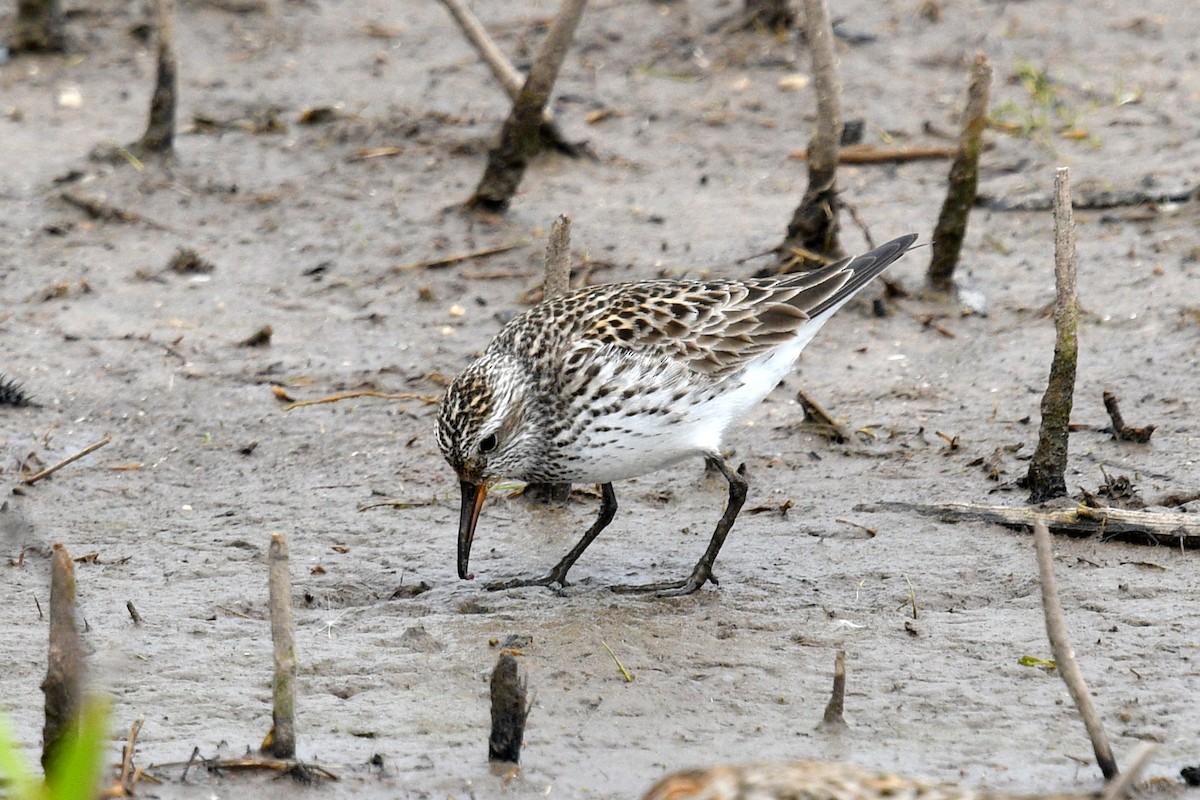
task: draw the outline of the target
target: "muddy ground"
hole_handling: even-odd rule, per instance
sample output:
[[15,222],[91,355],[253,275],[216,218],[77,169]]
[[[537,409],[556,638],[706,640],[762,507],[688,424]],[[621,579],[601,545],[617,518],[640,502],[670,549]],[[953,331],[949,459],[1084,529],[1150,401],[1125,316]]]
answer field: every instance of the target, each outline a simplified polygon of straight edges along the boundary
[[[132,720],[145,716],[136,762],[147,765],[256,747],[270,723],[265,551],[271,531],[291,538],[301,670],[300,752],[344,777],[307,793],[324,797],[635,797],[665,771],[722,760],[824,758],[1016,791],[1092,790],[1100,783],[1087,741],[1059,676],[1017,661],[1048,656],[1030,537],[999,527],[855,510],[870,501],[1023,503],[1012,483],[1028,466],[1052,341],[1052,221],[1049,211],[975,213],[963,261],[990,304],[986,317],[902,298],[883,319],[851,306],[827,326],[791,376],[729,441],[750,479],[751,499],[717,564],[721,585],[683,599],[614,596],[608,584],[684,575],[703,549],[724,500],[723,486],[696,463],[618,485],[618,519],[580,562],[563,597],[538,588],[488,594],[483,581],[542,570],[561,556],[596,512],[596,496],[581,493],[562,511],[497,497],[483,511],[469,583],[454,575],[457,484],[435,449],[432,404],[369,398],[285,411],[272,386],[303,400],[360,388],[436,397],[539,282],[542,236],[557,213],[571,214],[577,279],[595,282],[672,275],[745,276],[766,261],[737,262],[775,246],[804,187],[803,149],[814,122],[807,53],[791,36],[710,33],[738,4],[598,0],[585,16],[554,107],[569,138],[589,140],[595,160],[539,159],[507,216],[472,219],[453,209],[472,191],[507,103],[437,2],[286,2],[246,13],[186,1],[176,9],[182,127],[175,163],[138,170],[88,161],[93,146],[134,141],[143,129],[154,64],[140,5],[70,1],[71,56],[10,58],[0,69],[0,371],[22,382],[41,407],[0,409],[0,467],[7,485],[111,433],[112,443],[15,497],[5,521],[0,701],[33,759],[39,738],[49,543],[95,558],[76,565],[94,680],[114,696],[112,757]],[[1050,191],[1056,166],[1071,166],[1076,190],[1175,190],[1200,176],[1200,7],[1178,2],[855,2],[835,2],[847,116],[864,119],[867,144],[940,144],[955,128],[971,57],[984,50],[997,69],[992,105],[1011,131],[990,131],[980,191],[1006,199]],[[1200,244],[1194,203],[1078,212],[1084,321],[1068,485],[1094,491],[1107,474],[1128,476],[1145,499],[1200,489]],[[1148,775],[1172,777],[1200,759],[1200,584],[1195,553],[1090,540],[1058,540],[1057,565],[1077,651],[1122,761],[1144,740],[1162,745]],[[934,227],[948,163],[846,167],[842,189],[877,240]],[[521,775],[505,785],[486,766],[487,679],[501,641],[528,636],[522,660],[534,697]],[[475,8],[505,50],[524,66],[556,4],[476,2]],[[239,797],[257,780],[166,770],[145,797]],[[848,651],[848,732],[817,732],[837,648]],[[794,394],[801,386],[858,433],[838,446],[803,428]],[[1130,422],[1159,426],[1146,446],[1112,441],[1100,397],[1115,391]],[[81,191],[139,216],[132,223],[91,219],[60,196]],[[396,269],[414,262],[514,242],[518,249],[446,268]],[[910,254],[889,273],[905,287],[920,288],[928,250]],[[166,271],[178,247],[190,247],[214,266],[206,275]],[[274,330],[267,348],[237,345],[265,324]],[[333,121],[300,125],[302,113],[331,106]],[[287,782],[261,784],[254,793],[295,794]],[[608,644],[634,677],[626,684],[602,644]],[[866,244],[847,219],[847,249]]]

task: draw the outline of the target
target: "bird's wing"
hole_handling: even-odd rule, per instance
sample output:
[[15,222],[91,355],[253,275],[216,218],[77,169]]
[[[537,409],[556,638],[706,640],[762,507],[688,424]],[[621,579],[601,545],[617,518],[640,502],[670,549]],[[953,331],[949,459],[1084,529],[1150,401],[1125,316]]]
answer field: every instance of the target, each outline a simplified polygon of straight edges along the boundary
[[811,272],[778,279],[695,281],[653,281],[607,284],[583,289],[546,301],[508,323],[488,348],[521,353],[536,363],[559,364],[579,347],[592,351],[598,346],[622,348],[635,355],[667,358],[715,381],[734,373],[762,355],[796,337],[808,322],[819,327],[827,317],[906,251],[917,237],[910,235],[892,241],[869,252]]
[[563,299],[576,298],[568,341],[619,346],[634,352],[671,358],[685,364],[689,369],[717,380],[736,372],[760,356],[795,338],[806,324],[823,325],[824,319],[909,249],[916,237],[912,235],[896,239],[868,253],[810,272],[785,278],[738,281],[657,281],[599,286]]

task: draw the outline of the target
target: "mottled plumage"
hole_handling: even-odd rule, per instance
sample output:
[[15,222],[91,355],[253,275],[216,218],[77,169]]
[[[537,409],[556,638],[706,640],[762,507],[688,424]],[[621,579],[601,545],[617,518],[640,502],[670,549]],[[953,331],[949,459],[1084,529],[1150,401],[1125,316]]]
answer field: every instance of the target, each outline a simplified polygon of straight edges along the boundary
[[863,769],[845,763],[809,761],[805,762],[748,764],[679,772],[661,779],[643,796],[642,800],[1096,800],[1095,794],[1050,794],[1024,795],[1007,794],[987,789],[972,789],[949,783],[933,782]]
[[646,474],[697,454],[710,460],[730,482],[730,502],[706,553],[688,580],[637,588],[690,593],[711,578],[711,565],[745,497],[746,485],[719,454],[723,434],[777,385],[824,322],[858,291],[911,247],[916,237],[909,234],[863,255],[805,274],[772,279],[693,281],[651,281],[594,286],[556,297],[511,320],[497,335],[480,358],[454,380],[442,404],[437,425],[438,445],[460,479],[463,495],[459,543],[459,577],[468,578],[468,557],[478,514],[489,483],[502,478],[551,483],[599,483],[603,491],[600,517],[576,547],[545,576],[490,586],[565,584],[566,572],[615,513],[614,481]]

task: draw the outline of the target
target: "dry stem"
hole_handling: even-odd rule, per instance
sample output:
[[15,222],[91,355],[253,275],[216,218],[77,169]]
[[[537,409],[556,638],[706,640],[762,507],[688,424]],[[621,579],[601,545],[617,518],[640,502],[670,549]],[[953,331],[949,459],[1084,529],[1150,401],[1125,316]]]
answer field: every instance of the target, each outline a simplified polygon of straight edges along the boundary
[[1069,420],[1072,407],[1078,350],[1077,331],[1079,313],[1077,300],[1075,235],[1071,203],[1069,168],[1057,169],[1055,181],[1055,258],[1056,296],[1054,318],[1056,337],[1054,352],[1046,391],[1041,402],[1041,422],[1037,447],[1031,461],[1027,477],[1031,503],[1035,503],[1066,495],[1065,474],[1068,452]]
[[843,716],[846,677],[845,668],[845,651],[839,649],[836,654],[833,685],[831,697],[825,709],[822,721],[818,727],[822,729],[835,731],[845,729],[847,726]]
[[956,157],[949,174],[949,188],[934,231],[931,260],[927,275],[928,284],[934,291],[949,293],[953,288],[953,273],[959,259],[971,209],[977,193],[979,157],[982,150],[982,137],[986,124],[989,91],[992,77],[992,69],[983,53],[976,56],[972,66],[968,95]]
[[51,475],[69,464],[86,456],[111,442],[111,435],[106,434],[103,439],[90,445],[73,455],[23,480],[24,484],[31,485]]
[[835,258],[840,257],[842,252],[838,239],[838,202],[836,180],[839,147],[843,129],[842,88],[837,69],[833,32],[826,0],[805,0],[805,33],[812,55],[814,88],[816,93],[818,114],[817,128],[808,148],[808,187],[789,224],[781,250],[797,247]]
[[82,645],[76,626],[76,584],[72,557],[62,544],[54,543],[51,561],[50,616],[49,635],[48,666],[46,676],[41,686],[45,696],[42,763],[44,769],[48,770],[65,735],[78,718],[81,706],[81,696],[84,677],[84,662]]
[[1147,442],[1156,428],[1155,424],[1142,427],[1135,427],[1127,424],[1121,413],[1117,397],[1111,391],[1104,391],[1102,395],[1103,403],[1112,423],[1112,431],[1115,439],[1143,443]]
[[[889,501],[856,505],[855,510],[861,512],[904,511],[935,517],[947,522],[970,521],[983,521],[1025,531],[1039,518],[1043,519],[1054,533],[1075,537],[1099,537],[1103,541],[1120,541],[1158,547],[1177,547],[1180,551],[1200,549],[1200,520],[1196,514],[1160,512],[1114,508],[1092,508],[1081,504],[1071,508],[1046,511],[1026,506],[994,506],[958,503],[928,504]],[[1169,505],[1179,500],[1186,502],[1194,498],[1190,495],[1156,498],[1150,505]]]
[[129,148],[138,156],[170,153],[174,146],[177,87],[177,64],[173,49],[173,33],[170,14],[170,0],[156,0],[157,54],[157,64],[154,88],[151,101],[147,128],[141,139]]
[[[543,301],[566,293],[570,287],[570,217],[562,213],[552,224],[545,255],[545,275],[543,283]],[[527,487],[526,495],[537,502],[558,506],[565,505],[570,499],[571,483],[532,483]]]
[[797,394],[797,401],[800,405],[805,415],[806,420],[814,426],[819,434],[825,436],[835,443],[845,443],[849,438],[845,428],[836,421],[830,413],[801,389]]
[[[450,13],[512,101],[517,100],[525,79],[494,42],[478,19],[462,0],[440,0]],[[541,132],[548,142],[561,151],[574,156],[579,152],[579,147],[569,143],[558,129],[550,110],[543,108],[541,118]]]
[[526,245],[525,240],[486,247],[476,250],[416,261],[391,267],[391,271],[395,273],[401,273],[414,270],[451,266],[468,260],[473,260],[508,251]]
[[570,280],[570,216],[561,213],[552,224],[545,256],[545,276],[543,286],[543,298],[548,299],[564,294],[569,290]]
[[418,400],[426,404],[434,404],[439,402],[440,398],[436,396],[410,393],[388,393],[371,390],[359,390],[329,396],[312,400],[299,401],[293,402],[285,407],[283,411],[289,411],[297,408],[330,403],[360,397],[373,397],[397,400]]
[[144,722],[144,717],[138,719],[132,724],[123,750],[120,774],[117,785],[121,788],[123,794],[117,796],[132,796],[132,790],[140,771],[135,771],[133,764],[133,758],[137,739]]
[[490,685],[492,726],[490,735],[488,761],[518,763],[528,711],[526,700],[526,683],[521,676],[518,662],[511,653],[504,651],[499,658],[493,672]]
[[[863,165],[904,163],[915,161],[953,159],[959,154],[958,146],[932,145],[921,145],[886,147],[862,144],[839,147],[838,162],[844,165],[848,164]],[[806,160],[808,156],[805,150],[789,153],[789,158]],[[983,144],[982,149],[987,150],[990,146]]]
[[1074,702],[1082,717],[1099,765],[1106,780],[1111,780],[1119,774],[1102,722],[1096,710],[1071,646],[1055,579],[1049,531],[1044,521],[1039,518],[1034,522],[1034,537],[1043,601],[1046,629],[1059,674],[1065,682]]
[[276,533],[272,537],[268,555],[269,571],[269,601],[274,657],[273,710],[273,739],[270,752],[277,758],[293,758],[295,754],[295,690],[296,660],[294,640],[294,624],[288,547],[283,535]]
[[543,112],[588,0],[564,0],[559,12],[554,20],[521,90],[502,128],[498,145],[490,152],[485,172],[467,206],[495,211],[505,211],[515,194],[530,159],[540,148],[539,130]]

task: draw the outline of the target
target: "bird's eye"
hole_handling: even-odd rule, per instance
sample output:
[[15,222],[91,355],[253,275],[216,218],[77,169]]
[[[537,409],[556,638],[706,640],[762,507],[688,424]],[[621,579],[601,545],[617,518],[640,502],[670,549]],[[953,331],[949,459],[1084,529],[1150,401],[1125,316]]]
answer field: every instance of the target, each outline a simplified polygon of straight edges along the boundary
[[495,450],[498,445],[498,440],[496,434],[488,434],[479,442],[479,449],[481,453],[486,454]]

